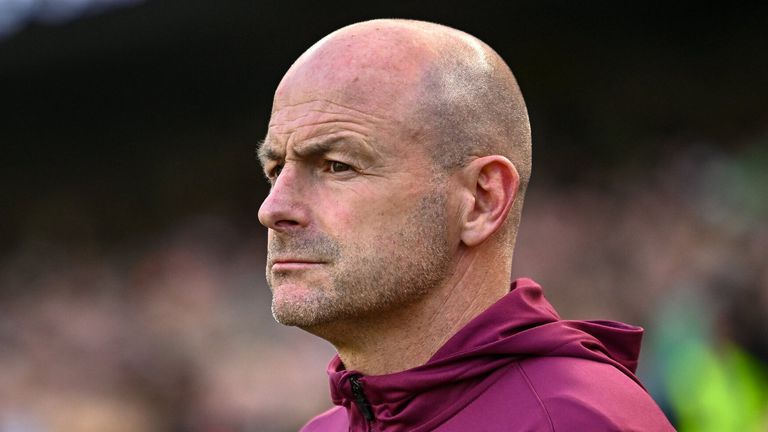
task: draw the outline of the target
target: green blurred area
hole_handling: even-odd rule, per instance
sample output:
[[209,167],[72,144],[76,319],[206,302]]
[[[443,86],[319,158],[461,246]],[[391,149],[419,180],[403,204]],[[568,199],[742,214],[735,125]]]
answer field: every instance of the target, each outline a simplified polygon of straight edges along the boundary
[[768,429],[768,367],[752,354],[744,350],[719,328],[716,322],[718,315],[713,309],[717,306],[705,304],[707,299],[692,297],[693,292],[684,290],[665,305],[656,325],[651,349],[658,355],[657,363],[677,426],[679,431],[733,431],[760,432]]

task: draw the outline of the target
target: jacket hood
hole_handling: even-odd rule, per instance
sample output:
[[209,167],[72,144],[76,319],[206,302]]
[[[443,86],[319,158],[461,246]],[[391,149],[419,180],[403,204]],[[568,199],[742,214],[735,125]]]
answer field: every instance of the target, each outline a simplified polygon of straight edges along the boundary
[[[493,384],[492,375],[511,363],[527,357],[578,357],[611,364],[642,386],[635,375],[643,329],[638,327],[611,321],[576,321],[562,320],[543,295],[541,287],[532,280],[524,278],[513,282],[509,293],[470,322],[446,342],[424,365],[397,373],[377,376],[365,376],[355,371],[347,371],[337,355],[328,366],[333,402],[348,409],[350,425],[364,424],[365,420],[355,403],[356,395],[352,390],[353,380],[361,385],[376,422],[384,426],[385,430],[414,432],[430,430],[458,411]],[[426,418],[425,414],[435,411],[434,406],[440,406],[440,412]]]

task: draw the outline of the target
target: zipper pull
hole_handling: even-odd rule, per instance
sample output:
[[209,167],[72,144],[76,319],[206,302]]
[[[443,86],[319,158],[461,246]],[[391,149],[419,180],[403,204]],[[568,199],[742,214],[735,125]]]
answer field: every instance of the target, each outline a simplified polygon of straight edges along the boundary
[[368,422],[372,422],[374,418],[373,414],[372,409],[363,392],[363,387],[361,382],[359,381],[360,375],[354,375],[350,377],[350,381],[352,390],[355,400],[356,404],[363,415]]

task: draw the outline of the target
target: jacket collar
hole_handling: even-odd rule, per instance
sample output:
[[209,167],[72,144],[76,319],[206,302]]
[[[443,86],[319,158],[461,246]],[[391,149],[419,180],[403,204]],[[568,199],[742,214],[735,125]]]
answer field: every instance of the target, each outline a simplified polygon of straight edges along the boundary
[[365,376],[358,372],[346,370],[339,357],[335,355],[328,368],[333,403],[346,408],[353,431],[363,429],[367,422],[357,405],[360,400],[360,393],[353,390],[353,381],[357,380],[375,419],[374,423],[391,432],[421,432],[433,429],[455,414],[493,384],[495,374],[502,372],[512,363],[528,356],[566,356],[586,358],[611,364],[639,383],[633,373],[637,365],[642,329],[624,324],[610,321],[561,321],[555,310],[544,297],[541,287],[530,279],[518,279],[512,283],[510,292],[454,335],[424,365],[397,373],[375,376]]

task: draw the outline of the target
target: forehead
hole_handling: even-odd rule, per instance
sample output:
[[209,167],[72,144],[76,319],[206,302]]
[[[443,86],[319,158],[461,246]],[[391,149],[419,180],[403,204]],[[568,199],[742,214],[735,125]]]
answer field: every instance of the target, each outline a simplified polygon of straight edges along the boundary
[[341,36],[312,48],[295,62],[279,85],[275,95],[266,143],[280,147],[287,147],[326,135],[347,134],[366,142],[381,152],[394,154],[413,153],[415,130],[421,128],[413,120],[412,111],[417,108],[420,83],[423,72],[423,56],[415,56],[412,49],[402,50],[402,39],[371,39],[371,35],[358,35],[354,37]]
[[347,131],[354,133],[366,134],[376,129],[393,127],[393,119],[383,114],[369,112],[372,110],[358,109],[347,103],[338,103],[325,98],[315,98],[304,101],[275,107],[271,116],[269,124],[269,136],[280,141],[282,137],[291,136],[293,140],[303,140],[318,134],[326,134]]
[[269,159],[275,159],[276,154],[281,160],[288,154],[298,154],[297,150],[306,144],[339,139],[347,143],[346,150],[362,151],[384,163],[388,160],[403,160],[417,154],[423,154],[420,143],[416,142],[408,124],[392,110],[384,110],[375,105],[366,104],[332,95],[319,95],[310,93],[296,103],[296,97],[289,103],[277,100],[269,123],[268,133],[259,155],[270,155]]

